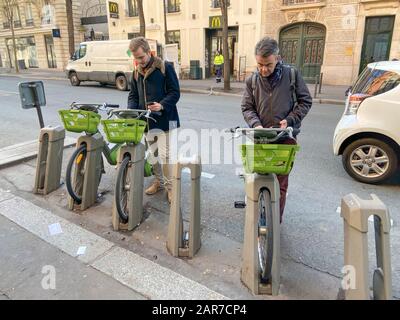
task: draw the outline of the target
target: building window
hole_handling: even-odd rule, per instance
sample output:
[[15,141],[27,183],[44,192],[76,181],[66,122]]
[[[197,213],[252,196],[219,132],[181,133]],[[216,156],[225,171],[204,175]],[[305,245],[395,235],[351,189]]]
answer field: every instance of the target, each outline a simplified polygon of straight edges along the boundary
[[283,0],[283,5],[292,5],[303,4],[314,3],[318,3],[322,1],[320,0]]
[[128,0],[128,16],[131,17],[138,17],[139,15],[137,3],[137,0]]
[[34,22],[32,12],[32,8],[31,3],[27,3],[25,7],[25,25],[28,26],[33,26]]
[[170,13],[180,12],[180,0],[168,0],[167,7],[167,12]]
[[19,28],[21,27],[21,23],[19,10],[18,6],[14,6],[13,9],[13,14],[14,26],[15,28]]
[[180,30],[176,30],[172,31],[168,31],[167,34],[167,44],[171,44],[176,43],[178,44],[178,48],[180,49]]
[[54,16],[54,13],[55,11],[53,6],[45,2],[46,4],[43,6],[42,11],[42,25],[49,25],[53,24],[55,14]]
[[140,33],[128,33],[128,38],[129,40],[132,39],[136,38],[140,36]]
[[[211,3],[211,8],[221,8],[221,4],[220,0],[212,0]],[[229,8],[230,4],[230,0],[227,0],[227,5]]]

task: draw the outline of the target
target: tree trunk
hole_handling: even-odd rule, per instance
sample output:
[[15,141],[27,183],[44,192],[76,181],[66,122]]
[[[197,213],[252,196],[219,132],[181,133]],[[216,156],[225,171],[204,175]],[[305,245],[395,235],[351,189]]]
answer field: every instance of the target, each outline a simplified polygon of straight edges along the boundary
[[17,57],[17,53],[16,42],[14,30],[14,23],[13,18],[10,22],[10,25],[12,36],[13,47],[14,61],[16,73],[19,73],[19,69]]
[[164,30],[165,44],[168,44],[168,36],[167,19],[167,3],[166,5],[167,0],[161,0],[163,1],[164,17]]
[[227,0],[220,0],[222,16],[222,22],[223,28],[222,35],[223,45],[224,67],[224,90],[228,92],[231,88],[230,87],[230,62],[229,57],[228,36],[228,12]]
[[72,0],[66,0],[66,4],[67,24],[68,28],[69,46],[69,55],[71,56],[74,54],[75,50],[74,30],[73,15],[72,4]]
[[139,17],[140,25],[140,36],[145,37],[146,37],[146,31],[145,18],[143,8],[143,0],[137,0],[138,13]]

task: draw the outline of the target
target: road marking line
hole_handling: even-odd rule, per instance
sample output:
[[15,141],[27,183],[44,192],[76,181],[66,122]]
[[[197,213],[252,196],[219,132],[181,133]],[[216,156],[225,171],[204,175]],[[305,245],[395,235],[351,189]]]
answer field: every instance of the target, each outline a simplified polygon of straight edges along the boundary
[[[203,173],[202,171],[201,176],[205,178],[212,179],[216,176],[215,175],[210,173],[204,172]],[[188,174],[190,174],[191,173],[189,168],[185,168],[181,171]]]

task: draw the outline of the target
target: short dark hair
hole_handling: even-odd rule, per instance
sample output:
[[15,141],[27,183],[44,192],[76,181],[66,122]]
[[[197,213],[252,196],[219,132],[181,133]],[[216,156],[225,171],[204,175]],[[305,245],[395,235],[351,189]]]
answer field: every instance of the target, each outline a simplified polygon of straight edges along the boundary
[[255,55],[258,55],[263,57],[267,57],[271,55],[279,55],[279,47],[277,41],[269,37],[265,37],[259,41],[256,45],[255,50]]
[[129,49],[133,52],[133,51],[137,51],[140,48],[142,48],[145,53],[149,53],[151,51],[150,46],[147,40],[143,37],[137,37],[132,39],[129,45]]

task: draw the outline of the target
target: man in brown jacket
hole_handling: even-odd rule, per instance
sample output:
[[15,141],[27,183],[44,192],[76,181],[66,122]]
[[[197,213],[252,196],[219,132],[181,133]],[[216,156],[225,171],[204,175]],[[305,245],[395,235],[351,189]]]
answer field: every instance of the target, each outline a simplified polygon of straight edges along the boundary
[[[273,39],[266,37],[257,43],[255,50],[255,55],[257,63],[257,71],[246,80],[246,85],[241,105],[244,118],[248,125],[253,128],[259,128],[278,127],[285,128],[289,126],[293,128],[294,138],[300,133],[301,122],[308,112],[312,105],[312,98],[308,89],[301,75],[292,67],[284,65],[280,59],[278,43]],[[277,175],[280,185],[280,207],[281,223],[284,210],[288,185],[288,175]],[[295,139],[286,139],[286,140],[279,143],[288,144],[297,144]]]

